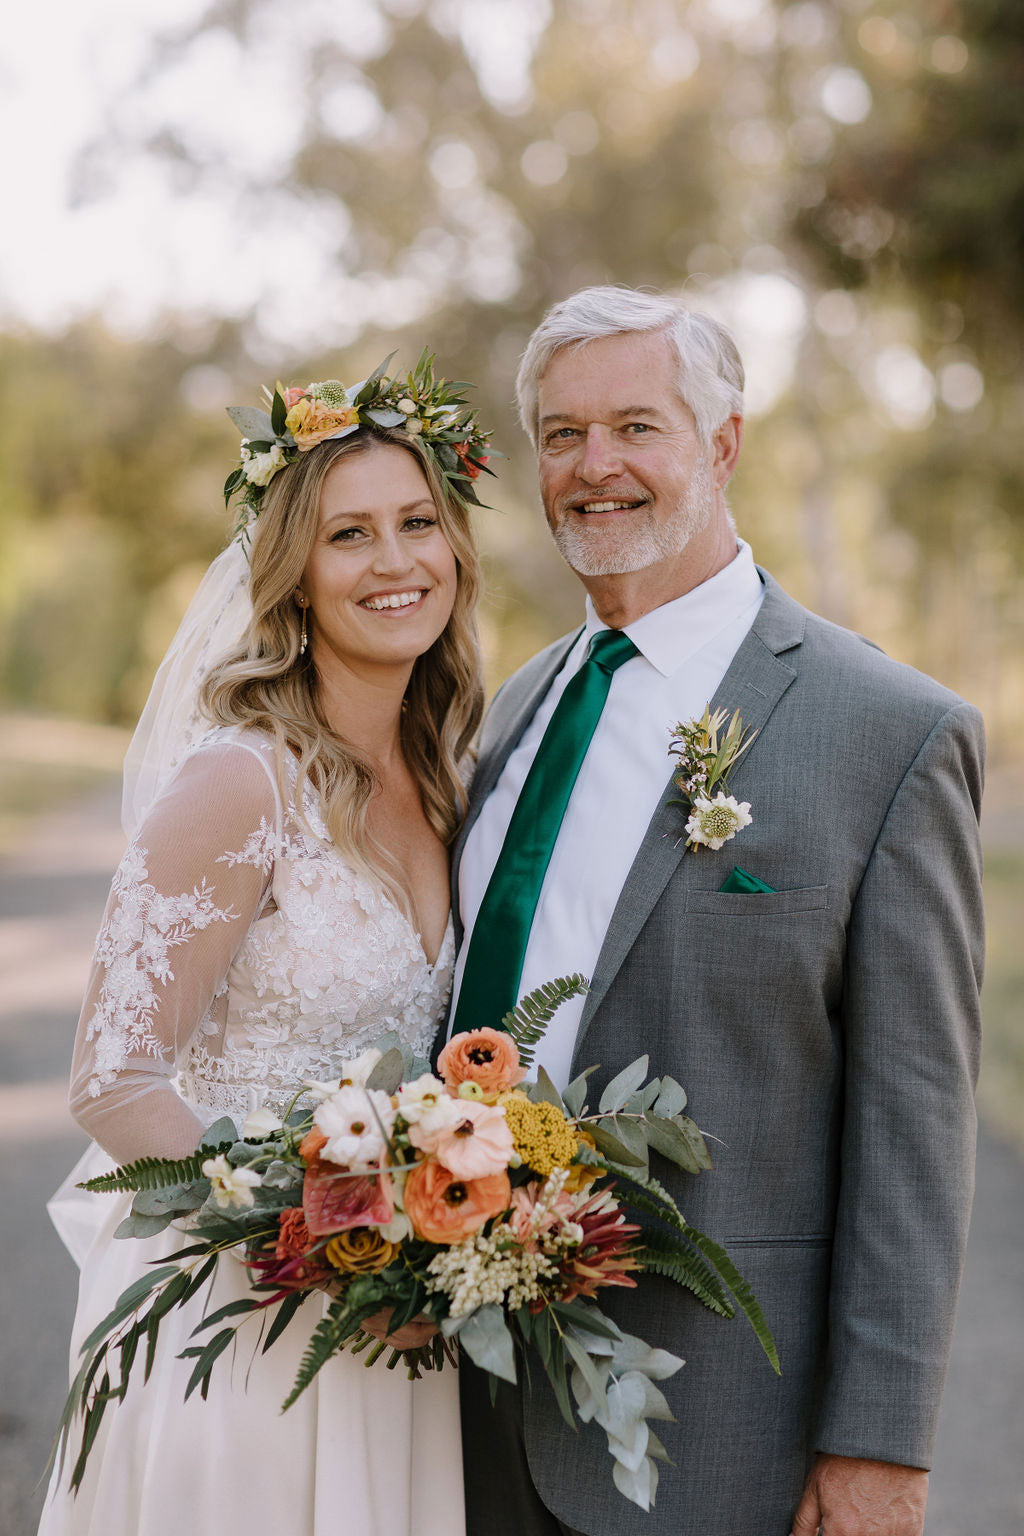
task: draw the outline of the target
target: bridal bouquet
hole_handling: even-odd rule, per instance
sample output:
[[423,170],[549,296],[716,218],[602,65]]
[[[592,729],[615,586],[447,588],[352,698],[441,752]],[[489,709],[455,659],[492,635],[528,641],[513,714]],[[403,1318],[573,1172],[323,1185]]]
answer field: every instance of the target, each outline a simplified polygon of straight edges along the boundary
[[648,1078],[648,1057],[642,1056],[610,1081],[593,1109],[587,1103],[589,1068],[560,1095],[542,1069],[527,1083],[534,1051],[556,1007],[587,985],[577,975],[540,987],[505,1018],[503,1031],[483,1028],[454,1036],[440,1056],[436,1076],[393,1036],[351,1061],[338,1081],[303,1083],[281,1116],[258,1107],[240,1128],[227,1118],[216,1121],[193,1156],[180,1160],[145,1158],[84,1184],[92,1192],[137,1191],[117,1236],[147,1238],[176,1221],[186,1244],[129,1288],[87,1339],[60,1426],[62,1454],[76,1413],[84,1417],[82,1444],[71,1482],[77,1490],[106,1405],[123,1396],[141,1345],[149,1378],[163,1316],[188,1302],[210,1280],[221,1253],[235,1253],[250,1270],[250,1291],[203,1317],[183,1355],[195,1361],[185,1395],[207,1391],[215,1363],[253,1312],[266,1320],[262,1349],[270,1349],[312,1291],[330,1297],[283,1408],[290,1406],[335,1353],[366,1350],[369,1365],[389,1349],[361,1326],[377,1314],[390,1312],[389,1332],[423,1315],[439,1330],[427,1347],[390,1351],[389,1366],[404,1360],[413,1376],[452,1360],[454,1340],[490,1376],[513,1382],[526,1357],[537,1357],[566,1420],[596,1421],[607,1435],[616,1487],[644,1509],[653,1502],[663,1449],[648,1421],[672,1418],[657,1381],[675,1374],[683,1360],[624,1332],[595,1305],[600,1290],[635,1286],[643,1270],[666,1276],[725,1318],[743,1310],[776,1370],[775,1346],[755,1298],[723,1249],[690,1225],[648,1167],[651,1149],[693,1173],[712,1167],[701,1132],[683,1112],[687,1095],[671,1077]]

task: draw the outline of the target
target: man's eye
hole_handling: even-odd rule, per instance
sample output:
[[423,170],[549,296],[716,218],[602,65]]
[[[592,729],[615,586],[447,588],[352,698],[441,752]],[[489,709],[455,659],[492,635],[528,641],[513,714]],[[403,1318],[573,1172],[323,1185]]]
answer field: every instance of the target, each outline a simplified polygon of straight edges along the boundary
[[556,430],[549,434],[546,441],[549,444],[568,441],[574,438],[577,434],[576,429],[566,427]]
[[651,431],[650,425],[642,422],[628,423],[626,431],[638,435],[645,434]]

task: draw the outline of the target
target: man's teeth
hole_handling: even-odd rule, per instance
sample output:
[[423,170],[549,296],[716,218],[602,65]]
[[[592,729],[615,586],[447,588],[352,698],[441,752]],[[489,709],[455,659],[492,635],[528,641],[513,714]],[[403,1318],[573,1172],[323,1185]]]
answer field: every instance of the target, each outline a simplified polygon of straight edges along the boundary
[[408,606],[418,601],[423,595],[423,588],[411,591],[374,597],[364,600],[362,605],[373,611],[377,611],[389,608],[394,609]]
[[583,505],[582,510],[586,513],[598,512],[597,513],[634,508],[638,504],[630,501],[604,501],[587,503]]

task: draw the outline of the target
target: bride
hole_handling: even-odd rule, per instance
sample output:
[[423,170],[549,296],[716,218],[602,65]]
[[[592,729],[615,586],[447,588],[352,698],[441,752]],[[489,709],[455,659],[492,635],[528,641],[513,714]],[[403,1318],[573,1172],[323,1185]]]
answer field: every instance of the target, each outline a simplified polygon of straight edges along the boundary
[[[213,565],[161,671],[126,767],[126,806],[137,829],[113,882],[74,1050],[71,1108],[96,1142],[64,1188],[114,1162],[191,1153],[213,1119],[281,1108],[302,1080],[343,1077],[346,1063],[390,1028],[427,1055],[448,997],[453,961],[447,851],[465,805],[462,765],[481,713],[482,689],[474,613],[480,571],[466,511],[487,445],[474,417],[428,366],[402,381],[379,374],[348,392],[335,382],[278,392],[272,419],[244,409],[231,412],[249,438],[227,490],[241,492],[249,557],[236,539]],[[346,1355],[333,1359],[285,1416],[278,1412],[328,1298],[310,1297],[268,1354],[246,1321],[204,1401],[182,1402],[192,1362],[175,1358],[203,1313],[248,1292],[247,1271],[229,1258],[220,1262],[213,1291],[164,1318],[156,1366],[147,1384],[135,1373],[124,1400],[108,1409],[76,1499],[55,1472],[39,1536],[228,1536],[260,1530],[283,1536],[456,1536],[464,1530],[457,1377],[448,1369],[417,1381]],[[60,1196],[53,1215],[83,1268],[71,1355],[131,1280],[182,1243],[174,1228],[144,1241],[112,1241],[130,1197]]]

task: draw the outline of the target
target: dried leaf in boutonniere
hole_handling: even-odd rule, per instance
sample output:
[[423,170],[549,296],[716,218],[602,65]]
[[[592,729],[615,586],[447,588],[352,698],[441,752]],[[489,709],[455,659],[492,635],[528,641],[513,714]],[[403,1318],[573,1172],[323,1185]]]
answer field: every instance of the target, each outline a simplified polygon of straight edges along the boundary
[[715,851],[751,823],[750,803],[737,801],[728,791],[728,775],[756,735],[756,731],[745,731],[738,711],[734,712],[724,733],[720,735],[727,719],[727,710],[719,709],[712,715],[707,705],[701,718],[677,724],[672,732],[669,753],[680,761],[673,781],[686,796],[686,800],[669,803],[689,805],[690,814],[686,824],[687,846],[696,849],[703,845]]

